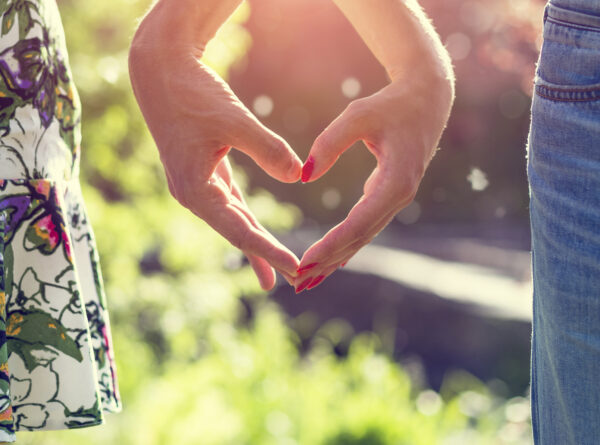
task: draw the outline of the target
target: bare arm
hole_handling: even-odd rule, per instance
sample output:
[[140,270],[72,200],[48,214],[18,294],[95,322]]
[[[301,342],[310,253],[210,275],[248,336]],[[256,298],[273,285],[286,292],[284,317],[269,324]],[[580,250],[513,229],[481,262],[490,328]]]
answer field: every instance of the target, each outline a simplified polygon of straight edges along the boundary
[[384,66],[392,80],[406,77],[415,69],[440,78],[449,80],[448,85],[453,87],[453,72],[449,56],[432,25],[419,5],[416,0],[377,0],[373,1],[357,0],[332,0],[352,24],[358,33],[381,64]]

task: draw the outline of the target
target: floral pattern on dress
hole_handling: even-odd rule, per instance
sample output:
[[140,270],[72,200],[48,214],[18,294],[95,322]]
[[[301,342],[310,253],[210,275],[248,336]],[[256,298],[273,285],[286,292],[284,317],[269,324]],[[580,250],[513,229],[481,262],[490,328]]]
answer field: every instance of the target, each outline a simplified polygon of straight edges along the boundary
[[0,0],[0,210],[0,442],[15,441],[15,431],[85,427],[102,423],[104,411],[119,411],[120,407],[108,316],[97,251],[78,182],[80,134],[80,102],[70,72],[60,17],[54,0]]

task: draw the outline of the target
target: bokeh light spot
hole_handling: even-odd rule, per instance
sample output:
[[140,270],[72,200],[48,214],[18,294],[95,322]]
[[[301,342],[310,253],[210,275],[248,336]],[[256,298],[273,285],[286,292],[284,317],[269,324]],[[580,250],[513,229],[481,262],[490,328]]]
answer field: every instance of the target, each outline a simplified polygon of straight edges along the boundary
[[100,58],[97,64],[97,70],[101,77],[107,82],[111,84],[115,84],[119,78],[120,72],[120,66],[119,62],[115,57],[109,56],[104,57]]
[[421,215],[422,210],[420,205],[417,201],[413,201],[413,202],[403,209],[396,217],[397,220],[404,224],[408,225],[416,223],[419,219]]
[[291,421],[288,415],[280,411],[273,411],[268,413],[266,417],[266,427],[269,432],[274,436],[286,436],[291,429],[292,425]]
[[387,361],[383,357],[377,356],[372,356],[364,361],[362,368],[363,374],[366,379],[371,382],[378,382],[382,380],[388,371],[389,365]]
[[485,413],[491,406],[491,401],[488,396],[475,391],[466,391],[460,395],[458,403],[459,409],[462,413],[470,417],[479,417]]
[[526,398],[522,397],[515,397],[508,402],[505,408],[505,416],[508,421],[517,423],[524,422],[528,421],[530,417],[530,411],[529,402]]
[[429,416],[435,415],[439,411],[442,406],[442,399],[435,391],[431,390],[425,390],[420,393],[417,398],[416,401],[417,410],[424,415]]
[[450,35],[446,38],[445,44],[453,60],[457,61],[465,59],[470,53],[472,48],[471,39],[466,35],[462,33],[458,32]]
[[481,191],[485,190],[488,186],[489,182],[485,173],[481,170],[479,168],[473,167],[467,177],[467,179],[470,183],[473,190],[476,191]]
[[342,82],[341,87],[342,92],[345,97],[352,99],[356,97],[360,94],[361,89],[361,85],[358,79],[352,77],[348,77]]
[[482,33],[488,31],[494,24],[494,18],[493,11],[491,10],[483,4],[475,1],[467,1],[461,6],[459,14],[463,23],[478,33]]
[[274,108],[274,104],[272,100],[269,96],[263,95],[259,95],[254,99],[252,108],[255,114],[261,117],[265,117],[270,115]]
[[332,210],[338,207],[341,201],[341,195],[339,191],[335,188],[328,188],[322,193],[321,200],[324,207],[330,210]]
[[497,436],[501,439],[502,443],[523,443],[522,441],[527,437],[529,432],[529,428],[525,424],[521,423],[508,423],[502,427]]

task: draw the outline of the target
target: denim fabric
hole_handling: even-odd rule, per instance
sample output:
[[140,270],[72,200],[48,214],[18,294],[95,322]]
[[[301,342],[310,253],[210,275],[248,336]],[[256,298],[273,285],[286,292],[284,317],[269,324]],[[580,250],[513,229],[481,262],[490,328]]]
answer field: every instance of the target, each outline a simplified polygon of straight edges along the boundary
[[600,0],[553,0],[547,5],[544,21],[544,39],[535,82],[529,148],[528,173],[530,183],[534,294],[531,389],[533,426],[535,443],[546,445],[600,445]]

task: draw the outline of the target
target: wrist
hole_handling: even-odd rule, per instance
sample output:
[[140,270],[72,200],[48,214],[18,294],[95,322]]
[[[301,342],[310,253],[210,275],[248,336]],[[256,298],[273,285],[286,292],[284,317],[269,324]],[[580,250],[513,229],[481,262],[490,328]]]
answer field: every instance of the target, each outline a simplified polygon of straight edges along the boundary
[[242,0],[158,0],[142,20],[132,40],[131,51],[136,51],[151,48],[153,52],[157,52],[167,55],[180,48],[193,48],[196,56],[201,57],[207,44],[215,35],[219,28],[237,7]]
[[440,90],[447,91],[449,96],[454,97],[455,78],[454,72],[449,55],[442,46],[438,51],[424,51],[412,57],[404,57],[397,63],[385,68],[392,83],[400,83],[408,81],[414,82],[415,81],[429,87],[434,90]]

